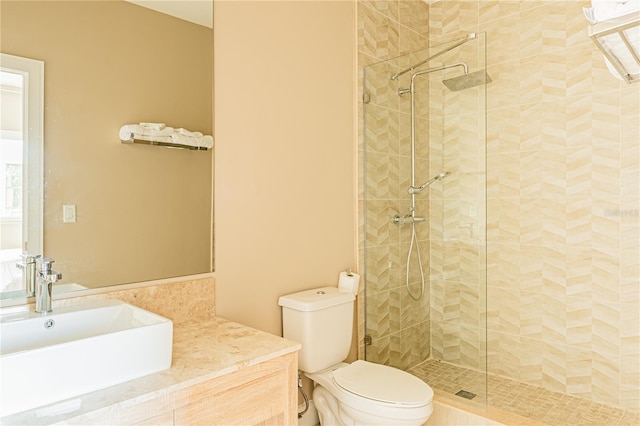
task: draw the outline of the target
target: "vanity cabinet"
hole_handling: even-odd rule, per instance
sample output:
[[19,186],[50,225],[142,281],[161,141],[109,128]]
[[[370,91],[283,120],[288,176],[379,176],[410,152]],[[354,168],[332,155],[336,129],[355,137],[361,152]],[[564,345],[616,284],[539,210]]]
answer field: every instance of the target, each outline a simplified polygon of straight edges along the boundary
[[201,424],[212,425],[297,425],[297,354],[290,354],[285,356],[261,363],[215,379],[204,382],[186,389],[179,396],[174,414],[174,425],[185,426]]
[[292,353],[260,363],[175,391],[171,394],[129,407],[121,411],[117,423],[123,425],[181,426],[206,425],[297,425],[297,353]]
[[2,425],[41,426],[56,424],[121,426],[132,425],[165,426],[297,425],[297,406],[298,352],[301,344],[224,319],[215,317],[208,320],[188,322],[174,325],[172,367],[167,370],[57,403],[1,418]]

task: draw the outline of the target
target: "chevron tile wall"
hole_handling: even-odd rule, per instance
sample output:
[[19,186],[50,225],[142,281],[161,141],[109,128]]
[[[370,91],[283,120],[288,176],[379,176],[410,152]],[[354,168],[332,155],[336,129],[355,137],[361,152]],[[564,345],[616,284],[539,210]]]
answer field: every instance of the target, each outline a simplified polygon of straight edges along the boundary
[[430,6],[429,35],[435,39],[449,33],[487,31],[488,72],[494,81],[488,85],[487,196],[487,281],[488,372],[636,411],[640,409],[640,324],[638,320],[640,277],[640,166],[640,85],[628,85],[611,76],[588,34],[582,8],[591,4],[587,1],[440,1]]
[[[360,265],[366,265],[366,280],[367,303],[365,308],[363,293],[359,299],[359,335],[368,334],[373,342],[366,349],[366,359],[406,369],[423,361],[429,356],[430,346],[429,282],[427,278],[423,291],[415,251],[411,261],[414,266],[409,271],[408,281],[413,294],[425,293],[417,302],[409,296],[404,286],[407,279],[406,261],[411,235],[409,226],[391,223],[393,216],[406,214],[409,208],[410,162],[410,105],[408,96],[398,96],[398,89],[407,83],[405,79],[393,83],[389,78],[416,58],[416,53],[428,47],[428,5],[421,1],[360,1],[358,7],[359,65],[366,68],[360,86],[370,99],[361,112],[364,116],[359,148],[360,172],[360,218],[362,225],[360,239]],[[420,161],[416,164],[417,174],[424,176],[429,173],[428,152],[428,139],[418,141],[417,151]],[[419,226],[418,240],[423,256],[423,273],[428,277],[429,226]],[[421,199],[416,208],[422,216],[429,216],[428,199]],[[418,116],[418,125],[423,135],[428,128],[428,117]],[[425,96],[418,105],[420,111],[428,111],[428,100]],[[375,64],[401,55],[406,56],[387,63]],[[363,358],[365,348],[361,344],[358,354]],[[364,331],[365,313],[367,329]]]
[[[359,298],[359,334],[372,333],[373,345],[367,347],[367,358],[407,369],[427,355],[478,370],[486,363],[490,373],[632,410],[640,411],[640,84],[628,85],[611,76],[589,35],[582,10],[590,1],[443,0],[427,5],[420,1],[358,1],[359,68],[367,67],[359,89],[372,95],[362,114],[360,141],[360,262],[367,267],[365,278],[373,302],[364,307],[364,297]],[[409,233],[389,222],[390,217],[405,211],[407,203],[408,106],[396,93],[400,85],[389,81],[387,76],[421,57],[422,48],[472,32],[487,32],[487,70],[493,81],[487,88],[486,144],[474,144],[471,137],[483,125],[473,112],[478,100],[465,92],[443,93],[439,82],[430,80],[423,88],[429,96],[419,99],[419,138],[420,176],[435,175],[445,168],[469,173],[453,173],[444,183],[430,187],[430,198],[419,207],[429,218],[429,229],[420,229],[420,248],[428,247],[428,302],[417,304],[401,292]],[[391,62],[369,66],[401,55],[407,55]],[[486,211],[477,201],[486,198]],[[409,275],[414,289],[417,276]],[[364,330],[365,310],[369,329]],[[449,114],[454,103],[456,114]]]

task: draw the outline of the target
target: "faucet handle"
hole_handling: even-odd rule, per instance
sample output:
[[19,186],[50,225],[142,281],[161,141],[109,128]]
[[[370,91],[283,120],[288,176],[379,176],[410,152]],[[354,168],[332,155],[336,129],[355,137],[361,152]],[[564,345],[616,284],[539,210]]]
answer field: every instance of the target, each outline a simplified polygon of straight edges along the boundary
[[15,266],[22,270],[24,270],[27,266],[31,264],[35,264],[40,257],[41,259],[41,255],[35,255],[26,253],[22,253],[24,254],[21,254],[22,261],[15,264],[17,265]]
[[55,261],[50,258],[40,258],[37,260],[39,264],[39,269],[38,274],[39,276],[52,282],[55,282],[62,278],[62,274],[56,271],[52,270],[52,265]]
[[47,272],[51,270],[52,265],[55,261],[53,259],[49,258],[38,258],[37,261],[39,266],[39,270],[42,272]]

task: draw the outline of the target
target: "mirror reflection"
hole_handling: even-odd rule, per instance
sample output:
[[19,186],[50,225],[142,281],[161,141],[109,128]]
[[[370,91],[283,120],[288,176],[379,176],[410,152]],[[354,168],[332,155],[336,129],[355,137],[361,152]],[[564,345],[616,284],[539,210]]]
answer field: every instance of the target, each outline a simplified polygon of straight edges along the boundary
[[[212,205],[213,150],[197,151],[121,143],[117,133],[123,124],[150,122],[212,135],[212,86],[213,30],[121,0],[84,2],[70,1],[1,1],[1,6],[2,98],[2,131],[0,171],[2,186],[0,256],[2,298],[10,297],[20,290],[21,277],[16,265],[22,253],[39,254],[55,259],[55,268],[64,275],[57,290],[91,288],[202,273],[213,270]],[[31,141],[38,140],[38,129],[32,124],[25,99],[5,109],[5,104],[19,92],[33,94],[35,86],[20,87],[14,65],[7,58],[27,58],[44,64],[41,142],[44,148],[41,161]],[[32,210],[41,204],[41,220]]]

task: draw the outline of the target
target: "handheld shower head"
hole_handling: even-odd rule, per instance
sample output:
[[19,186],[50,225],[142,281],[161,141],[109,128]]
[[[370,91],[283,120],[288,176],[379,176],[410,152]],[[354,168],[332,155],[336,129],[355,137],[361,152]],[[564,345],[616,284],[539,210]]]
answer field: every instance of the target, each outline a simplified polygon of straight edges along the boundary
[[430,179],[422,185],[418,187],[410,186],[408,190],[409,194],[417,194],[421,192],[430,185],[435,182],[443,179],[451,173],[447,171],[444,171]]

